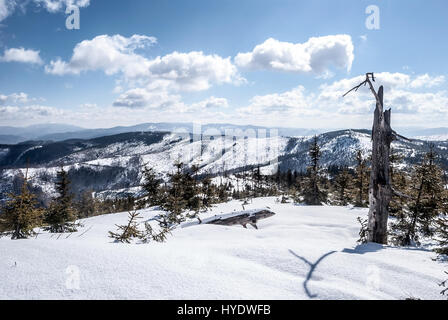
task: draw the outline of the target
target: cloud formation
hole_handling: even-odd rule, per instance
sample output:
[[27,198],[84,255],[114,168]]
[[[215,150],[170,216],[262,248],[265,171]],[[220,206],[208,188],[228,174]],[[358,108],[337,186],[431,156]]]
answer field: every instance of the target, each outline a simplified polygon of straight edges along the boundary
[[0,62],[14,62],[34,64],[38,65],[42,65],[44,63],[43,62],[40,56],[40,52],[35,50],[20,48],[11,48],[5,50],[3,55],[1,56],[0,57]]
[[31,3],[38,7],[42,7],[49,12],[54,13],[62,11],[71,6],[74,5],[78,6],[80,8],[86,7],[90,5],[90,0],[0,0],[0,22],[4,20],[9,16],[13,14],[16,9],[19,8],[22,10],[25,10],[27,5]]
[[[367,87],[361,87],[356,93],[352,93],[343,98],[343,94],[364,80],[366,76],[361,76],[339,80],[321,85],[316,92],[307,92],[303,86],[299,86],[288,91],[252,97],[248,106],[236,109],[241,117],[256,119],[266,122],[275,118],[278,124],[283,121],[291,123],[291,119],[303,120],[312,117],[316,119],[327,119],[327,123],[348,115],[354,119],[365,121],[369,118],[375,106],[371,93]],[[443,76],[431,76],[427,74],[419,75],[409,75],[401,73],[393,73],[385,72],[375,74],[376,82],[373,84],[382,84],[385,89],[385,108],[392,108],[393,114],[402,114],[394,119],[409,117],[417,117],[423,114],[430,117],[435,117],[439,120],[448,113],[448,92],[444,90],[433,90],[444,83],[445,79]]]
[[131,89],[122,94],[114,101],[113,106],[118,107],[136,109],[157,110],[163,112],[173,112],[179,114],[187,112],[198,112],[219,110],[228,108],[229,104],[227,99],[212,96],[204,100],[195,103],[189,104],[184,103],[181,96],[176,94],[172,94],[167,91],[163,91],[151,90],[147,88],[134,88],[136,89]]
[[199,91],[209,89],[213,84],[232,83],[237,84],[245,81],[239,75],[237,69],[232,63],[230,58],[223,58],[217,55],[206,55],[200,51],[194,51],[187,53],[176,52],[150,59],[136,52],[139,49],[147,48],[157,42],[157,38],[141,35],[134,35],[130,37],[126,37],[119,35],[110,36],[106,35],[100,35],[91,40],[85,40],[75,46],[71,59],[67,62],[60,59],[51,61],[45,68],[47,73],[55,75],[62,75],[71,74],[78,75],[83,72],[92,71],[102,71],[108,75],[121,74],[126,81],[137,81],[157,89],[191,91]]
[[8,120],[15,120],[20,119],[28,121],[31,120],[44,120],[49,118],[53,118],[61,117],[65,112],[61,109],[46,106],[34,105],[29,106],[0,106],[0,117],[3,121]]
[[314,111],[310,107],[312,102],[307,94],[306,94],[304,86],[299,86],[289,91],[287,91],[280,93],[276,93],[259,96],[254,96],[250,101],[249,106],[239,109],[239,113],[250,115],[263,115],[267,114],[271,116],[274,114],[283,113],[291,116],[300,114],[303,115]]
[[101,35],[89,40],[85,40],[77,44],[73,50],[73,54],[69,62],[62,61],[61,59],[53,60],[45,67],[45,71],[50,74],[58,75],[73,74],[78,75],[82,72],[99,70],[103,71],[108,75],[120,73],[124,74],[128,78],[134,78],[147,75],[148,64],[148,60],[142,56],[135,53],[135,49],[140,49],[156,44],[157,38],[139,35],[134,35],[128,38],[120,35],[109,36],[107,35]]
[[72,6],[76,6],[80,8],[86,7],[90,5],[90,0],[33,0],[36,4],[43,7],[48,11],[53,13],[58,12],[65,9],[66,8]]
[[191,105],[191,109],[194,110],[198,110],[198,111],[206,109],[219,109],[228,108],[229,104],[227,99],[223,98],[219,98],[212,96],[212,97]]
[[[434,91],[434,89],[445,82],[445,76],[431,76],[427,74],[419,75],[410,75],[402,73],[394,73],[385,72],[375,74],[376,83],[383,85],[385,90],[385,107],[392,107],[394,113],[408,113],[431,112],[439,110],[448,110],[447,97],[447,92],[442,90]],[[342,98],[343,94],[364,80],[366,76],[359,76],[351,78],[336,81],[331,84],[325,84],[320,87],[320,92],[317,99],[319,105],[329,109],[333,106],[338,106],[338,110],[345,113],[364,114],[370,112],[374,106],[371,100],[371,94],[367,87],[362,87],[356,92]],[[431,87],[432,91],[428,91]]]
[[198,91],[205,90],[211,87],[212,83],[220,84],[227,83],[239,84],[245,80],[239,76],[237,68],[231,62],[230,57],[224,58],[217,55],[206,55],[201,51],[193,51],[188,53],[182,53],[176,52],[160,57],[155,58],[149,62],[149,79],[159,81],[168,81],[170,87],[177,90],[190,91]]
[[322,74],[329,72],[329,68],[333,66],[350,71],[354,58],[354,47],[352,41],[351,36],[343,34],[318,37],[313,37],[304,43],[298,43],[282,42],[272,38],[267,39],[264,43],[257,45],[251,52],[243,53],[239,53],[235,58],[235,62],[237,66],[253,70],[266,70],[283,71],[301,73],[311,73]]
[[128,91],[122,94],[117,98],[113,104],[113,106],[117,107],[136,108],[148,108],[152,109],[161,108],[166,108],[171,107],[175,105],[181,104],[181,97],[177,95],[171,95],[165,91],[151,91],[144,88],[135,88]]
[[11,14],[14,10],[16,5],[15,1],[7,0],[0,0],[0,22],[2,21]]
[[13,93],[9,95],[6,95],[0,94],[0,105],[4,105],[7,103],[18,104],[16,103],[23,104],[28,103],[32,101],[34,101],[37,99],[30,99],[26,93],[22,92],[18,93]]

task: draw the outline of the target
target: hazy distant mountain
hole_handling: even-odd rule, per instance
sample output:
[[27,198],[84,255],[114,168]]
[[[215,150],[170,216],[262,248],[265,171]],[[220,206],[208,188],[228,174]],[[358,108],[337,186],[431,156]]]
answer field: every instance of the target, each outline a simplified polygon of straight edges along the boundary
[[[184,132],[193,133],[193,123],[146,123],[132,126],[119,126],[111,128],[99,129],[88,129],[71,132],[59,133],[43,135],[36,137],[38,140],[61,141],[71,139],[90,139],[103,136],[112,135],[128,132],[161,132],[165,131],[172,132]],[[269,130],[271,128],[259,126],[245,125],[221,124],[206,124],[201,126],[201,133],[213,132],[215,129],[224,134],[226,129],[231,129],[235,130],[239,129],[245,131],[251,129],[257,131],[261,129]],[[315,129],[291,128],[278,128],[278,134],[282,136],[300,136],[317,134],[323,132],[323,130]]]
[[51,134],[61,133],[73,131],[78,131],[84,129],[77,126],[62,124],[40,124],[38,125],[33,125],[25,127],[0,126],[0,143],[3,144],[17,143],[22,142],[28,140],[38,140],[40,136]]
[[413,138],[417,138],[422,140],[439,141],[448,140],[448,127],[430,128],[416,128],[408,127],[406,128],[395,128],[395,130],[402,135]]
[[[6,126],[0,126],[0,144],[12,144],[22,142],[29,140],[46,141],[61,141],[73,139],[91,139],[99,137],[113,135],[130,132],[172,132],[176,131],[193,133],[193,123],[144,123],[131,126],[119,126],[108,128],[84,129],[76,126],[61,124],[49,124],[35,125],[21,128]],[[448,128],[435,128],[429,129],[409,127],[395,128],[398,133],[411,138],[418,138],[424,140],[430,140],[439,141],[448,139]],[[220,124],[211,124],[201,125],[201,132],[203,133],[219,131],[224,134],[226,129],[241,130],[267,130],[269,136],[269,127],[246,125]],[[289,137],[309,136],[326,132],[329,130],[321,129],[289,128],[271,128],[277,129],[280,136]]]
[[0,134],[0,144],[15,144],[26,140],[26,138],[22,137],[23,136],[9,135],[4,135]]

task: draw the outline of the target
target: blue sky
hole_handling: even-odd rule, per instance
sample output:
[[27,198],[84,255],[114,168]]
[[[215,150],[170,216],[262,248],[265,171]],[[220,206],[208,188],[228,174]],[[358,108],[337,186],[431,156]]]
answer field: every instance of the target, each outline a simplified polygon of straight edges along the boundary
[[[371,126],[372,97],[365,89],[342,100],[341,94],[357,83],[366,72],[377,72],[379,83],[386,85],[386,106],[393,108],[393,124],[400,126],[415,126],[430,127],[445,126],[448,108],[448,95],[446,87],[447,62],[448,4],[443,0],[421,1],[351,0],[305,1],[221,0],[169,1],[121,0],[0,0],[0,125],[25,125],[50,122],[67,123],[88,127],[106,127],[147,122],[172,121],[224,122],[274,126],[320,128],[367,128]],[[80,30],[68,30],[65,25],[67,5],[78,5],[80,10]],[[379,29],[368,29],[366,8],[374,4],[379,10]]]

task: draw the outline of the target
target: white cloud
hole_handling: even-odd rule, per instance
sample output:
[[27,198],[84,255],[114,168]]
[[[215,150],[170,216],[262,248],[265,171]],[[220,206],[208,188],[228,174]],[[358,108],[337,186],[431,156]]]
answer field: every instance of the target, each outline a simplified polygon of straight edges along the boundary
[[16,5],[15,1],[7,0],[0,0],[0,21],[4,20],[7,17],[14,11]]
[[208,109],[217,108],[222,109],[220,108],[225,108],[229,107],[228,100],[224,98],[218,98],[213,96],[209,98],[200,102],[192,104],[192,108],[201,110],[202,109]]
[[136,88],[127,91],[119,96],[113,103],[113,107],[121,107],[133,109],[143,109],[164,111],[178,113],[192,112],[216,109],[225,109],[229,106],[227,99],[223,98],[218,98],[213,96],[199,102],[193,103],[189,105],[184,103],[180,95],[171,94],[167,91],[163,90],[153,90],[146,88]]
[[100,35],[91,40],[85,40],[77,44],[73,51],[73,54],[69,62],[62,61],[61,59],[53,60],[50,64],[45,67],[46,72],[54,75],[75,74],[79,74],[84,71],[102,70],[108,75],[122,73],[128,78],[136,78],[140,76],[148,75],[148,60],[142,56],[135,53],[136,49],[143,48],[154,44],[157,40],[153,37],[138,35],[134,35],[128,38],[118,35],[111,36],[105,35]]
[[115,107],[138,108],[152,108],[150,109],[162,108],[166,109],[166,108],[181,104],[181,97],[177,95],[171,95],[165,91],[150,91],[144,88],[136,88],[127,91],[119,96],[113,104]]
[[299,86],[291,90],[281,93],[276,93],[260,96],[256,96],[251,99],[249,106],[238,109],[242,113],[262,115],[261,114],[271,115],[275,113],[286,113],[292,115],[302,113],[308,113],[310,110],[309,106],[311,102],[309,98],[306,94],[304,86]]
[[219,84],[226,83],[232,83],[237,84],[245,81],[239,75],[237,69],[232,63],[229,58],[223,58],[217,55],[206,55],[202,52],[192,51],[194,52],[184,53],[174,52],[165,56],[156,58],[149,62],[150,79],[155,80],[166,80],[169,86],[177,90],[194,91],[207,90],[213,82]]
[[[294,127],[325,127],[329,128],[362,127],[367,128],[371,126],[374,99],[367,87],[363,87],[343,98],[344,93],[364,80],[365,75],[326,83],[315,90],[309,91],[300,86],[281,92],[255,96],[246,104],[235,109],[229,107],[230,103],[226,98],[213,96],[194,103],[185,103],[178,92],[173,91],[173,80],[156,78],[145,86],[123,90],[111,107],[102,107],[92,104],[84,104],[77,109],[69,110],[38,106],[9,106],[12,102],[20,103],[34,101],[23,93],[7,95],[0,95],[0,102],[8,106],[0,109],[0,122],[21,124],[28,119],[37,119],[42,122],[62,122],[95,127],[102,126],[127,125],[155,121],[173,121],[177,119],[188,121],[246,123],[271,126]],[[415,75],[387,72],[375,74],[375,86],[385,85],[385,108],[391,107],[393,126],[430,124],[434,126],[443,125],[448,119],[448,91],[443,87],[437,88],[444,80],[443,76]]]
[[216,112],[221,113],[221,111],[227,109],[229,106],[229,101],[225,98],[220,98],[212,96],[201,101],[187,105],[184,104],[180,110],[181,112],[196,113],[203,114],[204,112],[212,114]]
[[35,64],[40,65],[44,63],[40,57],[40,52],[35,50],[20,48],[11,48],[5,50],[3,56],[0,56],[0,62],[15,62]]
[[21,92],[19,93],[14,93],[9,96],[10,99],[15,103],[27,103],[29,100],[28,95],[25,93]]
[[[359,76],[322,85],[316,92],[307,92],[303,86],[299,86],[288,91],[280,93],[275,93],[253,97],[248,106],[237,109],[238,114],[243,118],[265,124],[273,124],[283,126],[306,126],[312,122],[316,125],[339,127],[348,126],[351,120],[352,125],[359,127],[366,123],[368,127],[375,104],[373,96],[367,87],[363,87],[343,98],[343,94],[364,80],[366,76]],[[385,107],[392,109],[394,123],[404,121],[423,121],[420,117],[424,116],[426,121],[446,121],[448,113],[448,92],[443,90],[437,91],[427,91],[443,82],[444,78],[440,76],[433,77],[425,75],[410,75],[398,73],[385,73],[375,74],[375,86],[382,84],[385,88]]]
[[42,101],[43,99],[42,98],[38,99],[34,98],[29,98],[28,94],[24,93],[25,92],[22,92],[18,93],[13,93],[9,95],[6,95],[0,94],[0,105],[11,104],[25,104],[37,101]]
[[445,82],[445,78],[444,76],[440,76],[432,77],[427,74],[425,74],[419,76],[410,83],[411,88],[419,88],[424,87],[429,88],[441,85]]
[[90,4],[90,0],[33,0],[36,4],[42,6],[48,11],[54,13],[65,9],[66,8],[74,5],[80,8],[89,6]]
[[330,66],[334,66],[350,70],[354,59],[354,47],[350,35],[329,35],[331,36],[313,37],[304,43],[296,43],[282,42],[272,38],[267,39],[265,42],[255,47],[252,52],[240,53],[235,57],[235,62],[237,66],[256,70],[268,70],[285,71],[303,73],[312,73],[322,74],[329,70]]
[[32,120],[38,120],[45,119],[51,117],[59,117],[63,115],[64,111],[60,109],[55,108],[46,106],[34,105],[29,106],[24,106],[20,107],[16,106],[4,106],[0,107],[0,117],[3,121],[6,120],[15,120],[19,119],[27,121]]
[[49,12],[54,13],[59,12],[64,10],[70,6],[75,5],[81,8],[86,7],[90,5],[90,0],[0,0],[0,22],[2,21],[12,14],[16,9],[18,7],[24,10],[28,4],[33,3],[38,7],[42,7]]
[[[384,72],[375,74],[376,82],[373,84],[383,85],[385,92],[384,102],[386,107],[391,107],[394,113],[405,113],[440,112],[440,110],[448,110],[448,99],[447,92],[443,91],[428,92],[428,88],[433,88],[442,84],[445,80],[444,76],[437,76],[433,77],[426,74],[422,75],[411,75],[400,73],[394,73]],[[329,110],[337,106],[339,111],[344,113],[363,114],[371,112],[374,107],[371,94],[368,87],[361,87],[357,92],[353,92],[344,98],[341,96],[346,92],[364,80],[366,76],[361,76],[352,78],[340,80],[330,84],[322,85],[318,96],[316,102],[320,107]]]
[[[383,85],[385,92],[392,92],[398,90],[412,91],[410,89],[421,90],[441,85],[445,80],[445,76],[437,76],[433,77],[426,74],[424,75],[419,75],[415,76],[402,73],[395,73],[384,72],[375,74],[375,80],[374,84]],[[365,76],[357,76],[357,77],[342,79],[329,84],[327,83],[320,86],[321,96],[338,96],[342,97],[342,95],[355,86],[365,80]],[[362,87],[354,94],[370,96],[370,93],[368,87]]]
[[229,83],[238,84],[244,81],[239,75],[237,69],[232,63],[230,58],[223,58],[217,55],[206,55],[202,52],[195,51],[187,53],[174,52],[161,57],[149,59],[140,54],[136,53],[136,49],[141,49],[156,43],[156,38],[139,35],[134,35],[128,38],[118,35],[111,36],[102,35],[90,40],[85,40],[75,46],[71,60],[66,62],[60,59],[54,60],[45,68],[47,73],[58,75],[73,74],[77,75],[83,72],[98,70],[103,71],[108,75],[122,74],[127,82],[135,81],[139,84],[145,84],[166,90],[200,91],[210,88],[214,83],[218,84]]

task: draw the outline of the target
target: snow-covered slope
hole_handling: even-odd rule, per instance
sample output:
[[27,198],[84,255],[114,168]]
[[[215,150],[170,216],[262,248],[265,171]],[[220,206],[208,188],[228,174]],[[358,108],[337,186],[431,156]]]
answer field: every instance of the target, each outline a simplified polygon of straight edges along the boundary
[[[50,235],[44,233],[33,239],[14,241],[4,238],[0,239],[0,273],[2,277],[0,288],[0,299],[403,299],[411,297],[426,299],[440,299],[438,283],[443,278],[447,263],[433,261],[435,254],[425,249],[387,247],[373,244],[356,246],[359,228],[355,217],[367,215],[366,210],[340,207],[311,207],[277,203],[274,198],[260,198],[253,201],[246,209],[269,207],[276,215],[258,223],[259,230],[211,225],[199,225],[176,229],[166,243],[132,244],[116,244],[107,237],[108,231],[115,231],[115,224],[124,224],[127,220],[127,213],[112,214],[83,220],[84,226],[79,232],[72,235]],[[235,201],[216,207],[204,217],[241,210],[241,202]],[[144,210],[142,222],[151,218],[158,211]]]
[[[151,132],[132,132],[86,140],[71,140],[54,143],[34,143],[9,146],[0,146],[0,171],[0,195],[0,199],[7,192],[13,178],[17,173],[16,168],[24,168],[29,160],[32,183],[51,195],[55,176],[60,165],[64,164],[72,181],[73,193],[91,189],[97,192],[118,193],[126,195],[125,189],[133,190],[140,185],[142,168],[147,165],[153,168],[163,177],[174,171],[174,163],[179,160],[190,166],[194,164],[200,166],[200,174],[216,175],[225,172],[231,173],[250,169],[259,166],[263,174],[273,174],[278,166],[283,173],[288,170],[300,172],[304,172],[309,164],[308,152],[313,136],[307,136],[294,138],[257,136],[233,138],[219,135],[213,136]],[[366,158],[369,154],[371,149],[371,138],[368,130],[343,130],[321,134],[317,137],[323,154],[319,162],[322,167],[337,166],[354,166],[356,150],[362,150]],[[410,141],[401,140],[393,142],[392,147],[403,156],[404,165],[408,165],[419,161],[428,148],[428,144],[420,140]],[[436,142],[435,149],[444,165],[448,167],[448,142]]]

